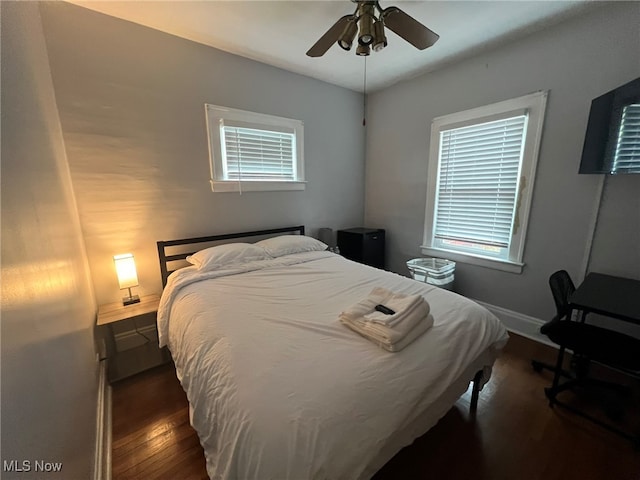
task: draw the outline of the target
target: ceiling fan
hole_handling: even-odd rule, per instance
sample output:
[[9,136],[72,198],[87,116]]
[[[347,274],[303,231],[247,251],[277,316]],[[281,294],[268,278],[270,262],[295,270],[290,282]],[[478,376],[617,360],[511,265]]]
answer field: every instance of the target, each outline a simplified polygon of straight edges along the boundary
[[357,43],[356,54],[362,56],[369,56],[371,48],[376,52],[382,50],[388,43],[383,29],[386,27],[417,48],[422,50],[432,46],[440,36],[398,8],[393,6],[383,9],[380,6],[378,1],[364,0],[350,0],[357,4],[355,13],[341,17],[306,53],[309,57],[319,57],[325,54],[335,41],[344,50],[349,51],[357,34]]

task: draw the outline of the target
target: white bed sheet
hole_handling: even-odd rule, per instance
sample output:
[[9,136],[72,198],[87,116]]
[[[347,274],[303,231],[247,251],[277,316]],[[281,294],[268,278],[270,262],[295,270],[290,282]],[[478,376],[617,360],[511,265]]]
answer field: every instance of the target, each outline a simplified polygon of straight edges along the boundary
[[[213,479],[347,479],[368,478],[391,457],[438,421],[466,388],[475,371],[485,368],[486,373],[509,336],[500,321],[483,307],[456,294],[394,274],[358,264],[328,252],[311,252],[258,261],[222,271],[199,272],[191,266],[172,274],[162,297],[157,319],[161,344],[170,346],[178,375],[191,406],[193,424],[204,448],[209,476]],[[338,313],[366,296],[375,285],[406,294],[422,294],[430,304],[435,323],[431,329],[401,352],[389,353],[340,324]]]

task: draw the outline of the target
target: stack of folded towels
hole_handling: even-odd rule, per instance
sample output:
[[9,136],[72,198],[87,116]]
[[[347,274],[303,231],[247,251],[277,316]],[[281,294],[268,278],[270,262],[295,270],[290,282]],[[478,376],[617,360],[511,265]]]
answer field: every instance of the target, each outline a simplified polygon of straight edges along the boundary
[[[344,325],[388,351],[395,352],[404,348],[430,328],[434,322],[428,302],[421,295],[407,295],[396,293],[380,287],[376,287],[371,292],[369,296],[341,313],[339,319]],[[376,310],[376,307],[382,305],[381,311],[387,309],[387,313]]]

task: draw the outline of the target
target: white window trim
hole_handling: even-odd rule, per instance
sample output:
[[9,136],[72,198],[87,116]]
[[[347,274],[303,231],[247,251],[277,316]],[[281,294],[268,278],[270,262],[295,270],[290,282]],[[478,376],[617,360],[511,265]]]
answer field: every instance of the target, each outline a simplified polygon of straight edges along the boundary
[[233,192],[256,191],[282,191],[305,190],[306,182],[300,181],[259,181],[254,180],[250,181],[244,180],[239,181],[235,180],[214,180],[210,180],[211,187],[213,192]]
[[452,261],[470,264],[504,271],[512,273],[521,273],[525,263],[486,257],[478,255],[470,255],[439,248],[429,247],[422,245],[421,248],[422,253],[428,256],[433,257],[445,258]]
[[[293,119],[258,113],[209,104],[205,104],[206,122],[207,127],[210,167],[210,183],[213,192],[277,191],[305,190],[306,186],[304,171],[304,129],[303,122]],[[296,179],[292,181],[246,180],[225,180],[225,171],[222,159],[222,148],[220,134],[220,120],[249,123],[256,129],[274,127],[278,130],[287,129],[293,132],[295,136],[296,152]]]
[[[523,256],[537,164],[548,91],[542,91],[490,105],[435,118],[432,123],[430,145],[426,203],[423,244],[420,249],[425,255],[442,257],[459,262],[472,264],[514,273],[521,273],[524,265]],[[517,204],[515,216],[515,221],[518,226],[512,236],[508,259],[489,258],[476,254],[469,254],[433,247],[433,228],[439,164],[440,132],[443,130],[484,121],[523,109],[528,112],[528,126],[525,139],[522,164],[520,170],[520,177],[516,199]]]

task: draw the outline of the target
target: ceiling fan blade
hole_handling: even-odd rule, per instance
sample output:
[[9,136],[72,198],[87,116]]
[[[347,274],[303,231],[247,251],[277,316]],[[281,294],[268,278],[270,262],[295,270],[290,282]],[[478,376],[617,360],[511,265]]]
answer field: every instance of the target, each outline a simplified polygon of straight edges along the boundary
[[306,53],[307,56],[314,57],[319,57],[325,54],[332,45],[337,41],[344,30],[349,20],[355,17],[351,15],[346,15],[340,18]]
[[383,10],[382,15],[384,21],[384,25],[408,42],[420,50],[426,49],[436,43],[439,38],[437,34],[404,12],[396,7],[389,7]]

